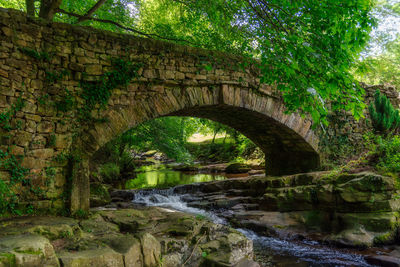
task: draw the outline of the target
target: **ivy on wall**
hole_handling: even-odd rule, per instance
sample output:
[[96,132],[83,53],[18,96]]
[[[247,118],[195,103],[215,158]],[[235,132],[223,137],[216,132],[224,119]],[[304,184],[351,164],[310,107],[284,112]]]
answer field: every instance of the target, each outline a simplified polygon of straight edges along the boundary
[[134,63],[124,60],[120,58],[112,59],[112,65],[114,69],[113,71],[107,72],[101,76],[99,80],[94,82],[81,81],[80,85],[83,90],[81,96],[81,98],[85,100],[86,104],[80,111],[80,119],[86,118],[90,118],[90,112],[95,109],[97,105],[101,108],[105,108],[112,94],[112,90],[116,87],[126,85],[135,78],[139,77],[138,76],[138,70],[142,67],[142,63]]
[[[6,213],[6,212],[17,213],[16,205],[18,201],[18,198],[14,191],[10,188],[20,182],[26,182],[25,177],[29,172],[29,170],[21,166],[22,156],[16,156],[11,153],[12,147],[9,145],[5,151],[0,148],[0,168],[8,172],[9,173],[9,177],[7,182],[0,178],[0,215]],[[10,108],[0,113],[0,127],[2,132],[1,136],[6,139],[10,138],[9,132],[14,129],[11,123],[17,112],[21,110],[24,106],[24,102],[22,98],[18,98],[16,103],[12,104]]]
[[[126,85],[134,79],[138,77],[138,70],[142,67],[142,63],[133,63],[120,58],[114,58],[110,60],[114,69],[105,73],[95,81],[89,81],[83,80],[79,83],[82,90],[76,93],[70,91],[66,88],[55,96],[51,96],[45,91],[37,100],[39,104],[46,105],[50,103],[60,112],[74,112],[76,115],[72,122],[74,126],[74,137],[78,136],[82,125],[100,121],[93,119],[91,115],[93,110],[105,109],[112,94],[112,90],[117,87]],[[44,192],[41,188],[33,186],[28,175],[31,170],[21,167],[23,156],[16,156],[11,153],[13,146],[9,146],[4,150],[0,150],[0,168],[9,173],[9,177],[0,177],[0,216],[6,213],[17,214],[21,214],[18,205],[19,200],[18,195],[15,190],[19,188],[23,185],[33,194],[38,197],[42,197]],[[28,48],[18,48],[20,52],[34,59],[39,61],[39,67],[43,69],[45,74],[45,86],[57,83],[66,77],[70,75],[69,71],[49,69],[48,64],[52,57],[46,52],[41,52]],[[18,128],[11,125],[16,113],[22,109],[24,105],[22,98],[20,98],[11,107],[0,114],[0,127],[4,133],[8,133],[12,130]],[[74,152],[58,154],[54,160],[56,162],[61,160],[71,162],[78,162],[79,151]],[[47,179],[53,177],[55,174],[51,166],[47,166],[44,170],[43,174]],[[22,212],[26,213],[33,212],[32,205],[28,205],[27,209]],[[83,106],[78,107],[78,103],[77,99],[85,100]],[[66,201],[70,198],[65,194],[61,197]],[[49,145],[53,139],[54,135],[49,137]],[[66,188],[67,195],[71,191]],[[9,134],[4,136],[10,138]]]

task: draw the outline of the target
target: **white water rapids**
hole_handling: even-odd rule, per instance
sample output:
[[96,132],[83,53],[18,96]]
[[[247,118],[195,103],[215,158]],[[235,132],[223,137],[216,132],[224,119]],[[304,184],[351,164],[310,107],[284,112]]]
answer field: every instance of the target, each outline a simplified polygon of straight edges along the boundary
[[[293,266],[299,264],[302,266],[371,266],[364,259],[362,255],[355,254],[340,250],[322,246],[316,242],[308,241],[298,242],[300,241],[289,241],[271,237],[261,236],[251,230],[245,229],[236,229],[253,241],[254,245],[256,258],[267,258],[273,262],[270,264],[283,263],[278,266]],[[205,216],[215,223],[222,224],[228,224],[227,220],[218,216],[213,212],[191,207],[183,200],[185,195],[174,194],[174,188],[168,189],[157,189],[137,191],[132,202],[138,204],[149,206],[155,206],[167,208],[187,213]]]

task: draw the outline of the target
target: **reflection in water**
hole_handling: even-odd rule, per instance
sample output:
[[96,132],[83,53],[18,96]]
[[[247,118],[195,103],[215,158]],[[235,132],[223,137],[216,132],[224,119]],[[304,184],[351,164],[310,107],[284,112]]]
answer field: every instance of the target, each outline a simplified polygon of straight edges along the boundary
[[144,166],[140,169],[144,172],[137,173],[135,178],[126,181],[125,188],[128,189],[156,188],[163,188],[172,187],[177,185],[211,181],[222,180],[226,179],[226,177],[222,175],[195,173],[197,174],[189,173],[183,173],[179,171],[174,171],[170,169],[167,169],[162,165],[154,166]]

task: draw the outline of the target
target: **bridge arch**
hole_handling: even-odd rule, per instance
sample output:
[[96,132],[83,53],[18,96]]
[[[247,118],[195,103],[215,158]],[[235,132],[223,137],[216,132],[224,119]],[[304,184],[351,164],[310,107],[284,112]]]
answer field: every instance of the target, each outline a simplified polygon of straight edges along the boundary
[[97,123],[87,130],[75,143],[81,148],[81,154],[86,156],[75,168],[78,175],[75,179],[73,191],[75,195],[72,199],[78,200],[76,209],[81,209],[88,205],[88,199],[89,191],[85,193],[83,189],[89,190],[89,183],[88,162],[90,158],[97,150],[117,136],[143,122],[163,116],[189,116],[210,119],[227,125],[237,130],[246,136],[262,149],[266,156],[266,173],[270,175],[280,175],[306,172],[315,169],[319,166],[318,139],[310,127],[312,123],[298,114],[285,114],[284,104],[278,97],[251,91],[246,88],[230,85],[191,87],[185,89],[170,87],[163,87],[163,92],[143,101],[136,101],[127,106],[116,106],[105,111],[103,115],[106,119],[106,123]]
[[[1,111],[8,111],[18,99],[22,99],[26,105],[15,114],[15,127],[6,135],[10,138],[1,138],[0,145],[23,157],[22,165],[30,170],[29,179],[47,193],[43,196],[26,196],[25,201],[41,201],[40,205],[60,208],[63,204],[66,191],[71,189],[71,211],[80,209],[87,210],[89,206],[89,159],[99,148],[121,133],[147,120],[163,116],[173,115],[203,117],[223,123],[236,129],[248,137],[265,152],[267,160],[267,173],[272,174],[283,174],[309,171],[319,166],[318,138],[311,128],[311,120],[296,114],[285,114],[285,106],[279,93],[271,86],[261,83],[259,68],[234,55],[185,46],[123,34],[118,34],[86,27],[59,23],[49,23],[33,18],[27,18],[25,13],[19,11],[0,9],[0,105]],[[142,67],[138,72],[138,78],[127,85],[113,88],[111,97],[104,107],[96,106],[91,114],[100,118],[106,118],[106,122],[89,121],[82,124],[79,111],[85,104],[83,83],[97,81],[106,73],[113,70],[113,59],[122,59],[134,63],[141,63]],[[68,111],[56,107],[67,96],[73,96],[77,107]],[[64,155],[72,155],[78,151],[80,159],[69,163],[57,161]],[[47,168],[52,168],[53,178],[45,176]]]

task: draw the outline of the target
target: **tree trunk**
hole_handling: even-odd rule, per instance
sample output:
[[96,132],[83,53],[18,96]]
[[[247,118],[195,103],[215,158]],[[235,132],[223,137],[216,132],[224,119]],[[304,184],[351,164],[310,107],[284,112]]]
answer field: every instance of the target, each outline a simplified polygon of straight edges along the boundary
[[181,143],[184,144],[185,144],[185,140],[186,141],[184,137],[185,137],[184,129],[185,127],[185,118],[183,117],[181,118],[180,131],[180,135]]
[[62,2],[62,0],[41,0],[41,2],[39,16],[40,17],[46,20],[51,21],[52,21],[57,10],[61,4]]
[[30,16],[34,17],[35,15],[35,6],[34,4],[35,0],[26,0],[26,3],[27,15]]

